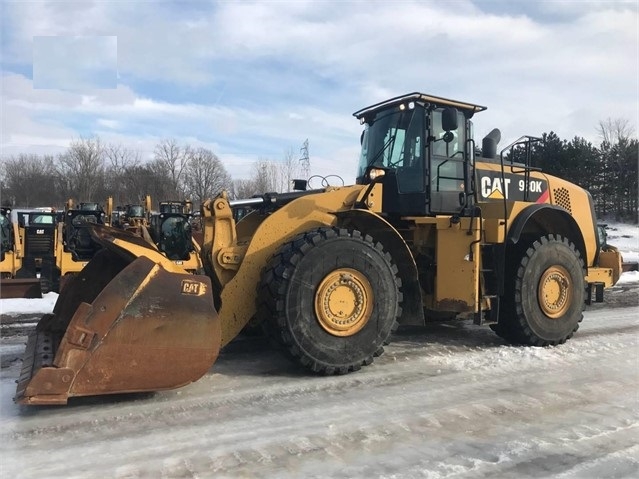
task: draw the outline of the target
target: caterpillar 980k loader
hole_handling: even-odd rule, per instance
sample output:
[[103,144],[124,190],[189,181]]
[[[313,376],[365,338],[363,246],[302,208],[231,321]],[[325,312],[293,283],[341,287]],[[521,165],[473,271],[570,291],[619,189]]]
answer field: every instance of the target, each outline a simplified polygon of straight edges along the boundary
[[[93,237],[105,247],[78,275],[84,286],[61,294],[52,314],[43,317],[29,340],[15,400],[23,404],[66,404],[68,397],[176,388],[196,380],[208,371],[221,349],[233,339],[251,319],[262,321],[270,335],[301,365],[320,374],[342,374],[360,369],[380,354],[397,324],[421,324],[433,318],[472,318],[478,323],[488,323],[509,342],[539,346],[562,344],[576,332],[592,288],[613,286],[622,271],[619,251],[599,245],[592,199],[584,189],[543,173],[529,164],[531,138],[523,138],[507,156],[495,154],[499,133],[494,131],[484,139],[482,156],[476,155],[471,118],[485,107],[414,92],[379,103],[354,113],[364,126],[356,185],[283,193],[230,202],[225,192],[200,206],[205,231],[202,255],[206,275],[191,275],[136,236],[105,227],[93,227]],[[236,224],[232,208],[251,205],[255,210]]]

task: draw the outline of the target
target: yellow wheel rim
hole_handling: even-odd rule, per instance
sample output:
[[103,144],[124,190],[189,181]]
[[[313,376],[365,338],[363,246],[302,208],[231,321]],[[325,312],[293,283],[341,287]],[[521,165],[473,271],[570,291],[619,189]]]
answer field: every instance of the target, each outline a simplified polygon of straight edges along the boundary
[[342,268],[333,271],[324,278],[318,287],[315,297],[315,312],[319,323],[324,330],[333,335],[342,337],[354,335],[364,327],[372,315],[373,295],[373,290],[367,278],[361,272],[348,268]]
[[551,319],[556,319],[564,315],[572,304],[573,286],[570,275],[566,269],[557,265],[549,268],[543,273],[539,281],[538,294],[538,299],[542,312]]

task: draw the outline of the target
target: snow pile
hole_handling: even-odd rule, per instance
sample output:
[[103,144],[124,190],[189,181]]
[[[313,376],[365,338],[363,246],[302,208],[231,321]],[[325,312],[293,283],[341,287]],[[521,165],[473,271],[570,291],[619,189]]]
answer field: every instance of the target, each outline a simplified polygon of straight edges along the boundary
[[0,300],[0,314],[11,316],[15,316],[25,314],[43,314],[52,312],[58,297],[57,293],[50,292],[43,295],[43,298],[25,299],[20,298],[4,299]]
[[608,234],[607,243],[618,248],[622,253],[624,262],[639,262],[639,225],[632,225],[616,223],[607,223],[607,228],[606,230]]
[[[615,223],[607,223],[607,230],[608,236],[607,240],[608,244],[616,247],[622,252],[623,262],[639,262],[639,226]],[[625,284],[639,282],[639,272],[637,271],[623,273],[617,284]]]

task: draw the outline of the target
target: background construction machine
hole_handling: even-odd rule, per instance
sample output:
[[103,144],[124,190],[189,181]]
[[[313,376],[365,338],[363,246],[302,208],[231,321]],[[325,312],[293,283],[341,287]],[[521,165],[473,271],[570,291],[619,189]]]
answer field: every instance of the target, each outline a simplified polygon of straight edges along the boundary
[[200,244],[193,238],[192,218],[192,203],[188,201],[163,201],[159,203],[159,212],[153,213],[151,209],[151,197],[147,195],[145,199],[144,205],[126,205],[119,216],[118,227],[143,238],[150,246],[158,251],[190,273],[202,273],[202,264],[200,258]]
[[144,205],[140,204],[128,204],[123,207],[119,220],[119,227],[123,229],[135,232],[135,233],[142,234],[141,227],[148,228],[149,224],[149,220],[151,213],[151,198],[147,195],[145,199]]
[[57,289],[59,275],[55,263],[55,246],[57,238],[56,227],[56,212],[51,208],[37,208],[35,209],[17,209],[12,212],[11,226],[13,233],[13,253],[9,255],[13,264],[13,272],[11,278],[2,280],[2,297],[40,297],[42,292],[46,293]]
[[[201,258],[207,275],[192,275],[137,236],[105,227],[92,227],[93,238],[105,247],[77,277],[86,284],[61,295],[52,314],[43,317],[29,340],[15,400],[24,404],[64,404],[72,396],[169,389],[197,380],[210,368],[219,353],[253,317],[262,322],[269,335],[299,364],[319,374],[342,374],[360,369],[380,354],[398,324],[421,324],[431,319],[473,318],[476,323],[488,323],[509,342],[540,346],[561,344],[576,332],[590,288],[615,284],[621,272],[621,255],[612,247],[600,248],[590,194],[577,186],[543,173],[529,164],[531,137],[514,143],[508,156],[496,155],[497,130],[483,141],[482,156],[476,155],[471,118],[485,107],[414,92],[382,102],[354,113],[365,126],[356,185],[269,195],[231,202],[224,192],[201,206],[204,234]],[[236,223],[233,208],[249,206],[256,209]]]
[[59,290],[63,289],[71,277],[75,275],[84,268],[91,259],[102,247],[99,243],[92,239],[89,229],[91,225],[104,225],[106,220],[106,214],[103,208],[98,203],[88,202],[80,202],[76,208],[74,200],[70,199],[66,203],[63,220],[58,223],[58,239],[56,249],[56,265],[60,275]]
[[11,208],[4,207],[0,209],[0,298],[36,298],[41,297],[41,290],[40,279],[35,276],[28,278],[16,278],[16,273],[21,269],[23,256],[22,241],[19,228],[13,224],[11,216]]
[[188,201],[164,201],[159,203],[159,213],[150,216],[149,233],[156,247],[168,258],[185,270],[194,273],[202,273],[202,264],[200,258],[200,246],[193,238],[191,222],[192,216],[192,203]]

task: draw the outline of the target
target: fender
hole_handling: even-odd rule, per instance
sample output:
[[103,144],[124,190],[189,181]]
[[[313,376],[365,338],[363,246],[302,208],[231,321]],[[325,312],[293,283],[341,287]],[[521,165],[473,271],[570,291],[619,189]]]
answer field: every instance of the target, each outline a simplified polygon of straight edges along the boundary
[[543,204],[535,204],[526,208],[515,218],[510,227],[508,233],[507,244],[517,245],[523,236],[533,233],[537,235],[545,234],[551,232],[558,234],[570,239],[580,253],[585,263],[587,257],[584,239],[581,230],[573,217],[564,209],[555,205]]

